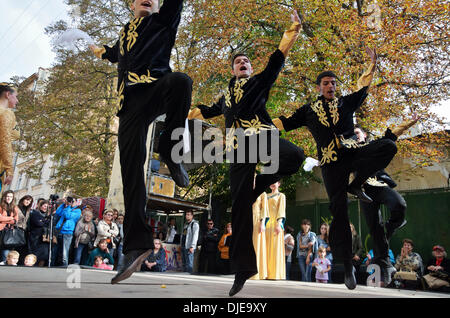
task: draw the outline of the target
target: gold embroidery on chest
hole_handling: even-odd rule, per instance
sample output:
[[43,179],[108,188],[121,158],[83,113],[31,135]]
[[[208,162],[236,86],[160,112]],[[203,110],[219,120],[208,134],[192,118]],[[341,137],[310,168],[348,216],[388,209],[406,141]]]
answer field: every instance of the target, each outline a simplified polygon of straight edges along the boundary
[[228,89],[225,95],[225,102],[226,106],[230,108],[232,106],[231,99],[231,95],[229,90]]
[[[326,113],[324,109],[322,100],[320,99],[315,102],[315,103],[311,104],[311,107],[318,117],[320,122],[326,127],[330,127]],[[336,125],[339,120],[338,106],[338,99],[336,98],[331,102],[329,103],[329,107],[331,116],[333,121],[333,124]]]
[[333,120],[333,124],[336,125],[339,120],[338,105],[338,99],[336,98],[331,102],[329,104],[329,108],[331,116]]
[[150,83],[158,79],[151,77],[150,72],[150,70],[147,70],[147,75],[143,75],[139,76],[138,74],[131,72],[129,72],[128,78],[130,82],[135,84],[142,83]]
[[242,88],[247,82],[250,79],[246,78],[244,79],[242,79],[236,80],[234,87],[234,89],[235,103],[238,104],[242,98],[244,93],[244,91]]
[[335,147],[334,140],[332,140],[330,144],[326,147],[321,148],[322,154],[322,158],[320,164],[321,166],[325,164],[325,163],[329,163],[332,161],[337,161],[337,153],[334,149]]
[[138,34],[136,31],[139,26],[144,18],[137,18],[139,19],[134,19],[130,22],[129,29],[127,35],[127,51],[131,51],[130,50],[134,45],[136,42],[138,35]]
[[125,31],[125,27],[123,27],[120,34],[120,40],[119,45],[120,49],[120,53],[123,57],[124,53],[124,47],[123,49],[124,44],[124,40],[126,35]]

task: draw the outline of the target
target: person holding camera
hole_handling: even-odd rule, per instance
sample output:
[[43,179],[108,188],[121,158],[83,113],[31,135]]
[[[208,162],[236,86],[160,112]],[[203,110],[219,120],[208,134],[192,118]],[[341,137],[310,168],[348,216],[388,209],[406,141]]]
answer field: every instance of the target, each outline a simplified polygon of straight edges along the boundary
[[58,251],[62,249],[62,266],[68,266],[69,260],[69,253],[73,237],[74,231],[78,221],[81,216],[81,209],[77,205],[77,203],[75,199],[71,197],[67,197],[64,201],[64,203],[60,205],[56,211],[56,215],[60,217],[56,227],[58,242]]

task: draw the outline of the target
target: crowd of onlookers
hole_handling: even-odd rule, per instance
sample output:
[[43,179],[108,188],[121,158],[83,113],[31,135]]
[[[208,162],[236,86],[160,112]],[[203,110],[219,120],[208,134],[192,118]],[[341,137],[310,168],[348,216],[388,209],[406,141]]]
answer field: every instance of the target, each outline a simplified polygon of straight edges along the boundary
[[[66,266],[70,264],[76,264],[111,270],[116,268],[123,260],[123,226],[124,216],[114,209],[103,211],[101,219],[95,216],[92,206],[78,206],[75,199],[68,197],[57,203],[40,198],[32,210],[33,198],[28,195],[21,198],[16,205],[13,191],[6,191],[2,194],[0,208],[0,235],[11,229],[18,229],[25,234],[25,244],[5,249],[0,240],[0,265],[49,266]],[[142,265],[142,271],[166,271],[167,267],[166,251],[162,244],[167,243],[180,244],[183,270],[190,273],[194,272],[194,256],[198,250],[198,273],[231,274],[229,249],[232,239],[231,223],[226,224],[222,232],[215,227],[213,220],[208,219],[205,226],[201,231],[199,222],[195,220],[193,212],[186,212],[182,230],[177,229],[175,217],[169,218],[167,224],[150,219],[148,223],[154,230],[154,250]],[[311,222],[306,219],[301,222],[301,229],[295,237],[293,228],[287,225],[284,228],[286,279],[295,279],[292,274],[298,273],[298,279],[307,282],[330,283],[339,281],[338,265],[334,264],[328,238],[329,226],[326,222],[320,225],[318,234],[311,231]],[[397,256],[389,249],[389,258],[397,271],[392,277],[392,283],[385,287],[450,291],[450,264],[444,247],[437,245],[433,246],[429,260],[425,263],[420,255],[414,251],[414,242],[404,238],[402,247]],[[358,282],[365,285],[368,274],[366,269],[374,260],[373,250],[364,251],[361,239],[351,223],[353,264],[359,273],[367,274]],[[298,265],[298,271],[293,269],[294,256]]]

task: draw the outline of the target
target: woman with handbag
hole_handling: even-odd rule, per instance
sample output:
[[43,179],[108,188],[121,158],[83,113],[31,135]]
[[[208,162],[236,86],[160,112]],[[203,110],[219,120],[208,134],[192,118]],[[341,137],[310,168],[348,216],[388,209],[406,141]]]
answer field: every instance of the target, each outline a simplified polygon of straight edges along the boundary
[[18,218],[17,227],[23,230],[25,235],[26,244],[17,248],[18,253],[19,252],[20,256],[19,260],[19,264],[24,264],[25,256],[29,254],[29,220],[32,208],[33,202],[33,198],[29,195],[24,195],[19,201],[17,205],[21,213],[18,213]]
[[15,205],[14,198],[14,191],[8,190],[3,193],[0,203],[0,231],[2,232],[0,236],[1,237],[0,246],[1,246],[0,259],[1,262],[5,261],[10,250],[9,248],[4,247],[3,243],[3,239],[6,233],[12,226],[17,224],[19,215],[19,208]]

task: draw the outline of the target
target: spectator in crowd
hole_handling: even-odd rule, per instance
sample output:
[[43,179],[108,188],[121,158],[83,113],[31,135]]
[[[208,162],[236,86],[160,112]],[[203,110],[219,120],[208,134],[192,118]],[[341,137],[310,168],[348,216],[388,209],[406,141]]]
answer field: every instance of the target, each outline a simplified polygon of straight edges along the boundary
[[424,289],[444,291],[450,291],[450,261],[447,257],[447,254],[443,246],[437,245],[432,248],[432,258],[428,262],[425,268],[423,277],[422,282]]
[[[10,190],[3,192],[0,204],[0,232],[6,227],[10,227],[16,225],[18,221],[20,212],[19,213],[19,208],[15,205],[14,196],[14,192]],[[5,249],[0,252],[0,261],[5,261],[10,251]]]
[[21,247],[16,248],[20,255],[19,264],[22,264],[24,260],[23,257],[29,253],[29,220],[33,203],[33,198],[29,195],[24,195],[19,201],[17,205],[20,211],[17,224],[17,227],[23,229],[25,233],[27,244]]
[[219,230],[214,227],[214,223],[212,219],[207,219],[207,227],[206,231],[202,234],[201,239],[200,262],[198,271],[202,273],[206,272],[214,274],[216,271],[217,264],[216,263],[218,250],[219,234]]
[[397,256],[395,266],[397,273],[395,273],[393,282],[391,284],[398,288],[417,289],[420,285],[420,278],[422,277],[423,269],[423,262],[421,256],[417,253],[413,252],[414,244],[411,239],[404,239],[400,254]]
[[7,253],[6,261],[0,262],[0,265],[17,266],[19,260],[19,256],[20,256],[18,252],[13,250],[11,251],[9,251],[8,255]]
[[[368,265],[372,263],[374,256],[373,248],[372,250],[371,248],[367,254],[366,253],[366,257],[362,262],[363,264]],[[395,263],[395,258],[393,253],[391,249],[389,249],[388,252],[389,259],[392,265],[396,264]]]
[[75,228],[74,234],[75,238],[74,242],[75,254],[74,264],[84,265],[88,254],[90,242],[92,246],[95,239],[95,227],[92,221],[93,215],[91,208],[85,208],[82,212],[83,217],[79,220]]
[[[93,266],[95,261],[96,256],[101,256],[103,260],[104,263],[108,263],[110,265],[114,265],[114,260],[108,248],[108,243],[107,239],[103,238],[98,241],[97,246],[89,255],[88,259],[86,263],[87,266]],[[111,219],[112,217],[112,212],[111,214]]]
[[[49,255],[49,242],[52,238],[49,238],[50,226],[51,217],[49,207],[49,202],[46,200],[41,200],[38,205],[38,209],[31,212],[30,219],[30,245],[31,249],[30,252],[36,255],[38,264],[38,266],[43,266],[47,263]],[[52,253],[56,253],[56,240],[52,240]],[[55,225],[53,222],[53,228]]]
[[302,278],[302,281],[311,282],[312,261],[316,252],[317,248],[317,240],[315,232],[311,232],[311,222],[307,219],[303,219],[301,225],[301,230],[297,236],[297,258],[298,260]]
[[166,258],[166,252],[164,248],[162,246],[161,240],[155,238],[154,243],[154,248],[150,255],[147,257],[142,265],[142,271],[165,272],[167,267]]
[[119,211],[118,210],[114,208],[113,210],[112,208],[113,214],[112,222],[117,223],[117,219],[119,215]]
[[286,272],[286,280],[290,280],[290,272],[292,261],[292,252],[295,246],[295,240],[293,236],[294,232],[293,228],[289,226],[286,226],[285,236],[284,237],[285,252]]
[[186,272],[192,273],[193,267],[194,255],[197,245],[198,238],[199,234],[199,226],[198,222],[194,218],[193,211],[186,211],[185,216],[185,220],[186,220],[185,224],[183,228],[183,233],[181,239],[181,250],[182,254],[183,270]]
[[119,234],[119,229],[116,223],[112,222],[113,216],[113,210],[106,210],[103,215],[103,220],[99,221],[97,228],[98,232],[94,245],[95,246],[104,238],[107,242],[107,246],[111,254],[114,255],[114,249],[115,249]]
[[179,243],[179,241],[177,242],[175,242],[176,235],[178,234],[176,226],[176,220],[174,217],[170,217],[169,220],[169,222],[167,228],[167,238],[166,242],[169,243]]
[[119,244],[116,250],[117,257],[116,258],[117,261],[116,262],[117,266],[121,266],[122,263],[124,258],[123,249],[123,239],[124,235],[123,228],[124,216],[123,214],[119,214],[116,221],[118,221],[116,223],[119,229],[119,235],[120,241],[119,239]]
[[317,253],[318,257],[313,260],[312,266],[316,267],[316,272],[315,279],[316,277],[316,282],[321,283],[327,283],[328,281],[328,273],[331,269],[331,263],[326,257],[327,251],[326,253],[326,248],[322,246],[320,246]]
[[28,254],[25,258],[24,261],[24,265],[28,267],[32,267],[36,264],[37,260],[37,259],[36,255],[32,254]]
[[69,253],[76,225],[79,220],[81,216],[81,209],[77,205],[77,201],[71,197],[67,197],[64,201],[64,203],[60,205],[56,211],[56,215],[59,215],[59,220],[56,226],[58,233],[58,241],[59,249],[62,249],[62,266],[68,266],[69,262]]
[[[320,225],[320,234],[321,235],[317,236],[318,247],[324,247],[326,251],[326,257],[330,262],[331,265],[333,261],[333,257],[331,252],[331,248],[329,242],[329,224],[325,222]],[[331,271],[329,271],[328,274],[328,283],[332,283],[331,276]]]
[[352,256],[353,254],[352,261],[353,265],[355,268],[357,272],[362,262],[361,258],[363,255],[364,250],[363,250],[361,238],[360,237],[356,231],[354,225],[350,222],[350,226],[352,237]]
[[107,270],[112,270],[112,267],[104,263],[103,257],[101,255],[98,255],[94,258],[94,262],[93,267],[95,268]]
[[230,261],[229,252],[229,247],[232,235],[232,227],[231,223],[227,223],[225,227],[225,231],[220,240],[218,246],[218,248],[220,252],[220,262],[221,272],[222,274],[227,275],[231,273]]

